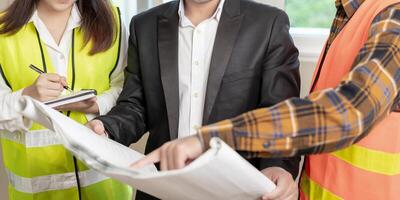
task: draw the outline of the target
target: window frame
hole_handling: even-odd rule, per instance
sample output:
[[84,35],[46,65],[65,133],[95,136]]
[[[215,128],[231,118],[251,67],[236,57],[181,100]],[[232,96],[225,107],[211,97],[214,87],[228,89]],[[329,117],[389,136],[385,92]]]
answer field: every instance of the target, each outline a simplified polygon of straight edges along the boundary
[[[295,44],[299,50],[300,53],[299,58],[302,62],[316,62],[322,49],[325,42],[329,34],[329,29],[321,28],[307,28],[291,27],[290,32]],[[157,3],[164,3],[172,0],[134,0],[136,1],[128,0],[112,0],[115,2],[122,8],[122,12],[124,15],[124,20],[127,26],[130,21],[130,15],[144,10],[153,7]],[[279,8],[285,11],[285,0],[254,0],[261,3],[272,5]]]
[[[299,58],[303,62],[316,62],[329,34],[329,28],[311,28],[291,27],[290,32],[293,39],[300,52]],[[273,6],[275,6],[285,11],[285,0],[257,0],[263,3],[267,3]]]

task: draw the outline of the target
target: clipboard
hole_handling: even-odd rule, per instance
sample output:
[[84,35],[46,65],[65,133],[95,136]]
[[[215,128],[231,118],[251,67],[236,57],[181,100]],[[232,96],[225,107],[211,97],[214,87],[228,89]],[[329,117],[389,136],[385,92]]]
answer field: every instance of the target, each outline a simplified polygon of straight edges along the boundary
[[44,104],[53,108],[64,105],[72,103],[74,103],[86,100],[94,97],[97,95],[97,91],[92,89],[87,89],[89,90],[83,90],[75,92],[66,93],[55,99],[44,102]]

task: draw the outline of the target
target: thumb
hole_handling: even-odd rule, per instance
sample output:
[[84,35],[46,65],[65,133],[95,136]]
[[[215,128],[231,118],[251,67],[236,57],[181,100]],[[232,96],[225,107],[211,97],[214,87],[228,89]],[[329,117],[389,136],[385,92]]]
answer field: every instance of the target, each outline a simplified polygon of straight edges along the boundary
[[90,121],[86,126],[96,133],[96,134],[100,135],[104,135],[105,129],[102,122],[99,120],[92,120],[94,121]]
[[274,167],[272,167],[263,170],[264,175],[274,182],[275,182],[276,186],[275,190],[274,190],[269,193],[265,194],[262,198],[263,200],[272,199],[280,199],[285,193],[288,188],[289,182],[290,184],[291,177],[289,177],[282,173],[283,169],[278,168]]
[[66,78],[62,76],[61,79],[61,81],[60,81],[63,86],[68,86],[67,81],[67,79]]
[[146,156],[137,161],[130,165],[131,168],[134,169],[138,169],[147,165],[156,163],[160,161],[161,148],[155,150]]
[[104,126],[100,124],[96,124],[94,127],[94,132],[95,132],[100,135],[104,135],[105,131]]

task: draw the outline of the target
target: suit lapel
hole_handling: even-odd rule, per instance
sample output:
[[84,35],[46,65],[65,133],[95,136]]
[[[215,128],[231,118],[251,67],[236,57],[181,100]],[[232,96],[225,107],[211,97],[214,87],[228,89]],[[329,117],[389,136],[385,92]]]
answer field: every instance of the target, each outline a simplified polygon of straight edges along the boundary
[[168,117],[169,130],[171,139],[177,138],[179,117],[179,99],[178,56],[178,24],[179,20],[178,15],[178,4],[176,1],[167,12],[162,15],[158,16],[158,44],[159,56],[161,79],[165,98]]
[[239,0],[230,0],[225,2],[224,8],[222,13],[217,32],[214,45],[209,74],[207,86],[206,96],[204,109],[203,116],[203,124],[208,124],[209,119],[216,99],[218,94],[219,90],[224,74],[229,62],[240,28],[243,17],[243,15],[240,15],[240,4]]

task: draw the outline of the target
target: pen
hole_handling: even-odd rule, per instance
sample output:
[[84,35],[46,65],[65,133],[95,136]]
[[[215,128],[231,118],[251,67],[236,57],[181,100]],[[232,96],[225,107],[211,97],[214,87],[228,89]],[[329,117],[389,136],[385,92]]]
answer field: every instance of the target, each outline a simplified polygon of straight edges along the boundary
[[[36,72],[40,74],[44,74],[45,72],[35,66],[31,64],[29,67]],[[64,86],[62,87],[70,92],[72,92],[72,91],[68,86]]]

